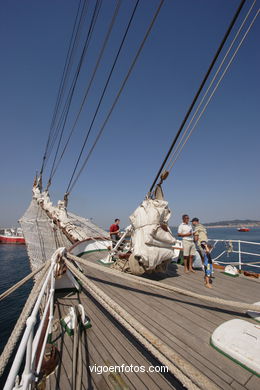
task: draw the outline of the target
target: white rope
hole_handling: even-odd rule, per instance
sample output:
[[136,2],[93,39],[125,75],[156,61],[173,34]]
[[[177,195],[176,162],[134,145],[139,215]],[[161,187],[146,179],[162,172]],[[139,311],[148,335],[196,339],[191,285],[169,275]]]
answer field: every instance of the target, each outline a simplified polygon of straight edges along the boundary
[[210,84],[201,101],[181,138],[176,149],[175,150],[172,155],[167,168],[168,171],[171,171],[181,152],[194,130],[197,124],[207,107],[219,85],[231,64],[248,33],[249,32],[259,13],[259,8],[256,13],[251,23],[245,33],[233,55],[228,63],[219,80],[214,88],[205,105],[203,109],[198,117],[185,140],[181,146],[182,139],[183,140],[195,117],[204,100],[217,76],[224,62],[239,34],[255,3],[254,2],[239,29],[227,52]]
[[213,259],[212,260],[212,261],[216,261],[218,259],[224,254],[226,253],[226,250],[223,251],[223,252],[218,255],[218,256]]
[[214,383],[196,369],[155,335],[134,318],[124,309],[119,305],[92,282],[67,260],[65,260],[67,266],[81,281],[86,288],[97,301],[112,315],[136,338],[163,364],[167,366],[172,374],[188,389],[194,390],[199,389],[211,390],[219,389]]
[[0,376],[2,375],[12,353],[18,340],[25,325],[26,321],[29,316],[35,302],[38,297],[39,293],[44,282],[46,274],[48,270],[49,263],[48,261],[43,269],[30,294],[20,315],[4,349],[0,357]]
[[165,290],[173,292],[208,302],[220,305],[229,306],[233,308],[244,310],[249,310],[260,311],[260,305],[256,305],[248,303],[238,302],[229,300],[225,300],[220,298],[212,297],[199,294],[186,290],[182,289],[166,284],[159,282],[138,277],[138,276],[127,274],[122,273],[118,271],[107,268],[100,265],[84,261],[81,259],[68,253],[66,257],[86,266],[111,275],[116,276],[131,282],[135,282],[141,285],[158,288],[162,290]]
[[21,280],[4,292],[0,295],[0,301],[11,294],[13,292],[16,290],[24,284],[30,279],[42,270],[46,265],[46,263],[44,263],[44,264],[31,273]]

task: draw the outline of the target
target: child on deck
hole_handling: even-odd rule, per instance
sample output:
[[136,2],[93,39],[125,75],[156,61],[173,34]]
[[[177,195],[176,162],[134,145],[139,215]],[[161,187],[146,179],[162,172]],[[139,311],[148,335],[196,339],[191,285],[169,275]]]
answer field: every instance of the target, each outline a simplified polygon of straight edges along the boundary
[[205,274],[204,278],[205,282],[205,287],[210,288],[212,288],[212,281],[211,277],[213,270],[211,255],[211,250],[212,252],[213,246],[209,244],[208,244],[204,241],[205,242],[201,242],[201,246],[204,250],[204,268]]

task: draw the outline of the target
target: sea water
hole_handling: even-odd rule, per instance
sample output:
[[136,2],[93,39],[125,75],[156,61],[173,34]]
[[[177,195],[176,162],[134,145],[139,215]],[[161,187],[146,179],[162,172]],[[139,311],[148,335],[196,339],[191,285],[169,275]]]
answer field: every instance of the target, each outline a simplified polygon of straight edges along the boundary
[[[239,251],[239,245],[236,241],[240,240],[240,251],[245,253],[241,253],[241,262],[243,263],[242,270],[260,273],[260,245],[249,244],[246,242],[260,243],[260,228],[252,227],[249,232],[240,232],[234,227],[227,228],[208,228],[207,230],[209,242],[215,246],[212,252],[212,259],[216,258],[220,265],[227,265],[224,263],[238,263],[239,260],[238,249]],[[177,228],[172,228],[173,235],[177,238]],[[259,262],[259,264],[252,266],[244,265],[252,262]],[[225,240],[224,242],[220,241],[216,243],[214,240]],[[248,253],[253,253],[258,256],[251,255]],[[238,268],[238,264],[234,265]]]
[[[25,245],[7,244],[0,244],[0,294],[2,293],[22,279],[31,272]],[[7,297],[0,301],[0,352],[1,354],[7,341],[10,336],[13,329],[27,299],[33,285],[31,280]],[[8,372],[11,366],[11,361],[0,380],[0,389],[3,388]]]
[[[31,272],[25,245],[1,244],[0,247],[0,294],[4,292]],[[2,353],[5,345],[20,314],[33,285],[32,281],[30,281],[0,302],[0,353]],[[260,228],[253,228],[248,232],[238,232],[236,228],[212,228],[208,229],[208,235],[209,239],[226,240],[226,241],[233,240],[251,241],[260,243]],[[241,249],[245,252],[251,252],[258,253],[259,257],[255,257],[248,255],[242,255],[242,262],[253,261],[259,261],[260,263],[260,245],[241,244]],[[230,253],[227,255],[226,253],[218,260],[223,261],[237,261],[239,255]],[[222,251],[225,247],[226,243],[218,243],[214,250],[216,255]],[[0,388],[2,388],[6,378],[6,372],[0,379]],[[173,234],[177,239],[177,228],[173,228]],[[257,269],[247,268],[253,271],[257,272]],[[10,362],[6,371],[10,370]],[[236,245],[234,242],[233,246],[236,251]],[[260,273],[260,268],[258,268],[258,273]]]

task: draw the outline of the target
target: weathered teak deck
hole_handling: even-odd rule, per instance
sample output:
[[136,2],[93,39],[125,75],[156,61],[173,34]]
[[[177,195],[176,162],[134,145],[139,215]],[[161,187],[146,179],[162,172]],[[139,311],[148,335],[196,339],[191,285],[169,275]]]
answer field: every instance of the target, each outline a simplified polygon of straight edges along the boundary
[[[216,327],[225,321],[235,318],[239,318],[254,322],[247,315],[227,307],[213,305],[182,295],[166,292],[162,292],[149,287],[141,287],[134,283],[127,283],[116,276],[111,276],[92,270],[86,266],[85,273],[104,291],[138,320],[211,380],[221,389],[252,390],[260,389],[260,378],[254,375],[214,349],[209,342],[210,336]],[[84,337],[83,372],[82,389],[159,389],[182,389],[181,384],[169,374],[149,373],[122,373],[116,378],[123,381],[120,385],[115,383],[112,375],[108,373],[101,375],[94,373],[90,374],[89,366],[108,365],[116,366],[124,364],[128,366],[155,366],[160,365],[136,340],[87,294],[83,291],[79,295],[79,299],[84,305],[86,311],[91,319],[92,328],[87,330]],[[194,274],[183,274],[183,266],[171,265],[167,276],[159,275],[156,280],[161,278],[161,282],[169,284],[202,294],[238,301],[251,303],[259,301],[259,292],[260,284],[259,280],[248,279],[244,277],[233,278],[216,271],[212,290],[206,289],[203,283],[203,271],[198,271]],[[64,332],[58,340],[59,347],[62,354],[62,362],[57,371],[48,378],[47,388],[52,390],[57,389],[66,390],[71,388],[72,363],[72,339]],[[57,296],[55,314],[56,318],[64,316],[69,306],[77,302],[77,295],[66,296],[61,294]]]

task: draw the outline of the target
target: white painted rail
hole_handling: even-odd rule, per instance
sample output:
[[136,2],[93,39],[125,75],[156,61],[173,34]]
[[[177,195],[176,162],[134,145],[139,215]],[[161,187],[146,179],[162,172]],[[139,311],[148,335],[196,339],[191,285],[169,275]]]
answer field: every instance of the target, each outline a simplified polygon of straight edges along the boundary
[[[251,251],[249,252],[242,249],[245,244],[248,246],[250,245],[259,247],[260,243],[256,242],[245,241],[239,240],[233,240],[213,239],[208,240],[214,243],[214,249],[212,253],[213,254],[212,258],[213,262],[224,265],[238,265],[239,271],[241,271],[243,267],[255,268],[260,274],[260,251],[258,253]],[[218,261],[225,253],[230,253],[237,254],[237,261]],[[214,254],[216,251],[216,247],[218,243],[223,243],[227,245],[227,249],[223,251],[214,258]],[[258,257],[259,261],[252,261],[244,258],[244,255],[249,256],[253,256]],[[237,244],[237,249],[233,249],[233,244]]]

